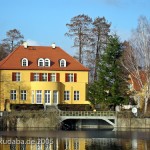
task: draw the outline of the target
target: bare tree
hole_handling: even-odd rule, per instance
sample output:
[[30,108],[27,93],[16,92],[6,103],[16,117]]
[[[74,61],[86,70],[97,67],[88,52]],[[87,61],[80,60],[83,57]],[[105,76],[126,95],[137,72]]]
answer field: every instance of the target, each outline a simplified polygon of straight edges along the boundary
[[94,48],[95,54],[95,64],[94,79],[95,81],[97,78],[97,67],[99,66],[97,66],[100,60],[100,56],[105,49],[106,48],[107,40],[109,36],[110,29],[111,23],[107,23],[106,19],[104,18],[106,17],[99,18],[101,17],[97,17],[94,21],[93,23],[93,27],[92,31],[93,35],[92,44]]
[[4,49],[2,45],[0,45],[0,61],[5,58],[8,54]]
[[6,51],[11,52],[15,49],[13,48],[17,48],[15,47],[22,43],[22,41],[24,38],[24,37],[20,32],[20,31],[16,29],[11,29],[13,30],[9,30],[6,34],[7,38],[3,39],[2,41],[2,45],[5,49]]
[[[130,42],[129,42],[131,46],[128,47],[128,49],[126,49],[126,54],[124,58],[123,60],[122,58],[122,64],[126,69],[129,73],[133,77],[138,81],[138,84],[142,87],[140,88],[145,90],[143,90],[144,94],[144,113],[148,112],[147,111],[148,99],[149,101],[150,95],[150,23],[145,16],[141,16],[138,21],[138,25],[136,29],[137,30],[133,30],[132,35]],[[146,82],[143,82],[142,76],[141,76],[144,71]]]
[[66,24],[66,26],[67,26],[69,30],[65,35],[69,37],[74,38],[74,47],[78,47],[79,48],[78,53],[79,58],[78,58],[80,63],[83,63],[82,56],[83,58],[83,49],[86,45],[87,47],[88,41],[90,28],[91,22],[92,24],[92,19],[87,15],[81,14],[83,15],[80,15],[76,16],[71,19],[70,23]]

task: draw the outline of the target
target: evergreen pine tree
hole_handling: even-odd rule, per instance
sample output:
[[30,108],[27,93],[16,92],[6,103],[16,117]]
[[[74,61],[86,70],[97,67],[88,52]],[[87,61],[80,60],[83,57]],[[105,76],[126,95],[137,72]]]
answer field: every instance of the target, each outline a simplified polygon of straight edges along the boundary
[[105,51],[102,55],[101,60],[98,67],[98,76],[97,81],[94,82],[89,88],[89,98],[90,102],[94,105],[97,104],[103,104],[112,105],[115,107],[116,105],[120,105],[124,103],[125,103],[128,98],[127,91],[128,90],[126,81],[123,78],[123,68],[120,64],[120,62],[119,60],[122,54],[122,48],[118,38],[116,35],[112,35],[114,36],[110,36],[109,39],[108,44]]

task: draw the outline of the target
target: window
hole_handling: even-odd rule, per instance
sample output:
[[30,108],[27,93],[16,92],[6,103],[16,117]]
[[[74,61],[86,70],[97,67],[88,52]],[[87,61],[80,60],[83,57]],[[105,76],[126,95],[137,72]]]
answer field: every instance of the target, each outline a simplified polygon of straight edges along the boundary
[[[37,142],[36,145],[36,150],[42,150],[42,143],[41,142]],[[38,141],[42,141],[42,139],[38,139]]]
[[21,72],[13,72],[12,75],[12,81],[20,81],[21,80],[20,73]]
[[50,104],[50,90],[45,90],[45,94],[44,92],[45,98],[45,104]]
[[36,81],[39,81],[39,73],[34,73],[34,79],[32,80]]
[[27,95],[26,90],[21,90],[21,100],[26,100]]
[[74,91],[74,100],[79,100],[79,91]]
[[68,82],[77,82],[77,74],[75,73],[66,73],[65,76],[65,81]]
[[56,74],[55,73],[51,73],[51,81],[55,82],[56,80]]
[[37,104],[41,104],[42,102],[42,90],[36,90],[36,102]]
[[79,150],[79,140],[78,139],[74,139],[74,150]]
[[72,72],[71,74],[68,74],[68,82],[73,82],[74,80],[73,81],[74,77]]
[[[51,143],[49,142],[45,142],[44,146],[44,150],[50,150],[51,148]],[[48,141],[50,140],[49,138]],[[46,138],[46,140],[47,140],[47,139]]]
[[23,142],[23,144],[21,141],[20,146],[20,150],[26,150],[26,143]]
[[41,57],[38,61],[38,66],[42,66],[43,68],[44,64],[44,59],[42,58]]
[[16,74],[16,81],[20,81],[20,73],[18,71]]
[[64,100],[70,100],[70,92],[68,91],[64,91]]
[[47,81],[47,73],[43,73],[42,76],[42,81]]
[[10,144],[10,150],[16,150],[16,146],[15,142],[13,143],[12,141]]
[[58,91],[53,91],[53,103],[56,104],[58,103]]
[[60,67],[66,67],[66,60],[65,59],[61,59],[60,62]]
[[47,57],[45,60],[45,65],[46,67],[50,66],[50,61]]
[[69,139],[65,139],[64,144],[64,148],[65,150],[69,150]]
[[27,58],[23,58],[22,61],[22,66],[28,66],[28,59]]
[[10,99],[12,100],[16,100],[16,90],[11,90],[10,93]]
[[48,81],[57,82],[61,81],[60,80],[60,74],[58,73],[48,73]]
[[31,73],[30,76],[30,81],[46,81],[59,82],[60,80],[60,74],[58,73],[47,73],[49,74],[45,73]]

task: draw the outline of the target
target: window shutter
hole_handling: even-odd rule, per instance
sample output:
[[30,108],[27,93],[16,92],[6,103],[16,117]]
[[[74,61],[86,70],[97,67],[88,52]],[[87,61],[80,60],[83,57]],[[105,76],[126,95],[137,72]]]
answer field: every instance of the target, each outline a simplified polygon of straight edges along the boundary
[[16,72],[13,72],[12,75],[12,81],[16,81]]
[[51,73],[48,73],[48,81],[51,81]]
[[77,73],[75,73],[74,76],[74,82],[77,82]]
[[39,81],[42,81],[42,73],[39,73]]
[[31,73],[30,76],[30,81],[34,81],[34,73]]
[[59,82],[60,82],[60,74],[58,73],[56,73],[56,81]]
[[68,82],[68,73],[66,73],[65,76],[65,82]]

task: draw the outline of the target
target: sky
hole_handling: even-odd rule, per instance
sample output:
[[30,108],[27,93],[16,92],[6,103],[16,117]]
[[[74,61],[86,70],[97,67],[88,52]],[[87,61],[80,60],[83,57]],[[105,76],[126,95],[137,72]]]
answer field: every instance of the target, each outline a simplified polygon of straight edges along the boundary
[[31,45],[37,45],[48,46],[54,43],[73,56],[76,50],[72,47],[73,45],[73,40],[66,36],[65,37],[65,33],[69,30],[66,26],[67,23],[70,23],[71,18],[78,15],[83,14],[87,15],[93,19],[93,20],[97,17],[102,17],[104,16],[109,24],[111,21],[111,31],[117,33],[121,40],[129,40],[132,30],[136,28],[138,23],[138,19],[141,15],[147,17],[147,19],[150,19],[150,0],[0,0],[0,6],[1,4],[0,13],[0,41],[6,37],[6,32],[10,30],[15,29],[19,30],[24,37],[24,40],[28,42],[30,46]]

